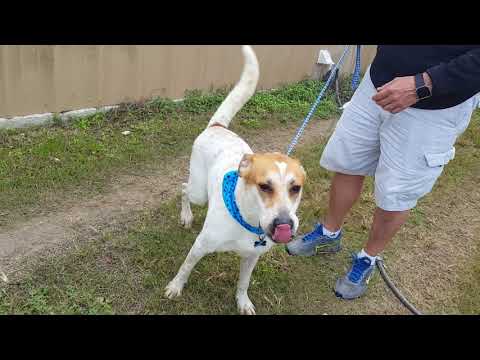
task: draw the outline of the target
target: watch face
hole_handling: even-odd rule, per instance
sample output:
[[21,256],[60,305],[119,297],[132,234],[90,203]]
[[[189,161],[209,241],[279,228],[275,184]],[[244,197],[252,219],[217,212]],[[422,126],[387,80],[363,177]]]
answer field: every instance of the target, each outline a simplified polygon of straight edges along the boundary
[[429,90],[428,87],[422,87],[418,89],[417,90],[417,95],[419,99],[423,99],[424,98],[430,97],[430,95],[431,95]]

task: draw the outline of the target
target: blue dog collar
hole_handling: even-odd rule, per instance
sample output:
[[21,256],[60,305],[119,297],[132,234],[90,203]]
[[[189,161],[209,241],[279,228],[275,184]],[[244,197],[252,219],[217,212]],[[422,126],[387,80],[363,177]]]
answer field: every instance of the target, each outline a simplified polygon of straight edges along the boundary
[[251,232],[259,236],[259,240],[255,242],[254,246],[266,246],[265,234],[263,230],[259,227],[255,227],[249,224],[245,221],[241,215],[235,199],[235,191],[239,176],[238,171],[230,171],[224,175],[222,190],[224,203],[227,209],[230,214],[242,227]]

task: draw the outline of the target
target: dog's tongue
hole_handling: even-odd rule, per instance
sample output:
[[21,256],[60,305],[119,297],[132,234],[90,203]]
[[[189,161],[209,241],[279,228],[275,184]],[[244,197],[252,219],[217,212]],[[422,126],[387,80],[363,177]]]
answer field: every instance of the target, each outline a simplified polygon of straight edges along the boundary
[[276,227],[274,232],[273,239],[278,242],[282,243],[286,243],[287,242],[291,239],[292,235],[292,233],[290,225],[286,224],[281,224]]

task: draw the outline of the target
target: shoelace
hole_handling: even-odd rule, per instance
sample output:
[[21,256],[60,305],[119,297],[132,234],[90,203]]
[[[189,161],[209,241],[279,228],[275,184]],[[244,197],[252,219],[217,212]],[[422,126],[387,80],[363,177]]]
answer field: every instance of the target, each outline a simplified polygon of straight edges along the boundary
[[354,259],[354,262],[352,268],[348,277],[350,281],[355,282],[353,283],[358,283],[360,280],[365,271],[369,269],[371,265],[370,264],[369,260],[365,258],[359,258],[355,256],[357,255],[353,255]]

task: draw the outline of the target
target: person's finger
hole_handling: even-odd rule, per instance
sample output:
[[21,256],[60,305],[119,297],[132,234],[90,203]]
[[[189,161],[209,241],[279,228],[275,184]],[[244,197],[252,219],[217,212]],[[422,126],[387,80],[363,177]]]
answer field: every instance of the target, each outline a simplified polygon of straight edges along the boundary
[[393,110],[398,108],[398,105],[393,103],[389,103],[391,104],[387,104],[387,105],[382,107],[385,111],[392,112]]
[[396,114],[404,110],[406,108],[402,107],[396,107],[390,111],[392,114]]
[[376,101],[376,104],[382,107],[383,107],[389,104],[393,103],[393,99],[391,97],[387,97],[382,100],[378,101]]
[[387,97],[391,94],[391,92],[388,88],[379,92],[372,97],[373,100],[376,101],[381,101],[381,100],[386,98]]
[[393,83],[395,79],[394,79],[378,88],[377,89],[378,93],[379,92],[385,89],[386,88],[387,88]]
[[394,114],[398,113],[406,109],[409,106],[402,105],[404,104],[400,104],[396,103],[398,104],[394,104],[387,110],[393,114]]

